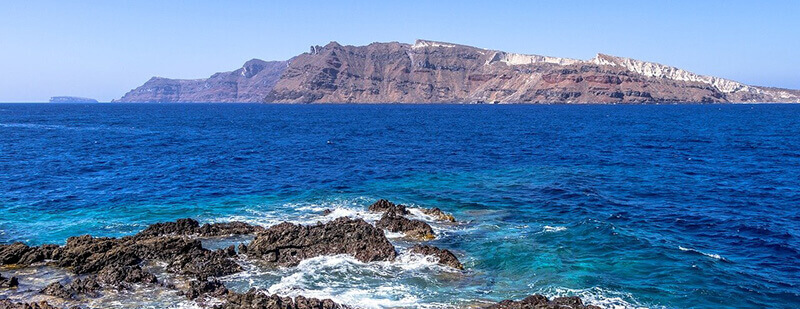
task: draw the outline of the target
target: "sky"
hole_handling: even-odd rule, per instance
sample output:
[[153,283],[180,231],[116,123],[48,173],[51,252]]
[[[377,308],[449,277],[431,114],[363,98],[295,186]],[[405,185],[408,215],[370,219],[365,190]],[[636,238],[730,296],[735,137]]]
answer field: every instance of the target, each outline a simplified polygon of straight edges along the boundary
[[437,40],[511,52],[586,59],[602,53],[667,64],[701,74],[723,77],[749,84],[800,89],[800,1],[697,1],[501,1],[413,1],[196,1],[164,0],[74,1],[0,0],[0,102],[45,102],[52,96],[83,96],[105,101],[116,99],[154,76],[177,78],[205,78],[216,72],[236,70],[248,59],[283,60],[307,51],[311,45],[323,45],[331,41],[352,45],[394,41],[412,43],[417,39]]

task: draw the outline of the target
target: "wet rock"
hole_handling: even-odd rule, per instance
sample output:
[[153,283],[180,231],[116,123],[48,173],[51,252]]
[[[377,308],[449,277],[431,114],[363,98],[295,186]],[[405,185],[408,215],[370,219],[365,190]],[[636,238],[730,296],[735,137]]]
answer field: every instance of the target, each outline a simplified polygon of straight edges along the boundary
[[583,304],[580,298],[576,297],[559,297],[549,301],[547,297],[537,294],[526,297],[525,299],[517,301],[510,300],[506,300],[491,306],[485,308],[490,309],[602,309],[596,306]]
[[48,259],[52,259],[59,247],[56,245],[45,245],[37,247],[30,247],[20,242],[6,245],[0,245],[0,264],[5,265],[15,264],[26,265],[44,261]]
[[348,254],[363,262],[383,260],[393,260],[396,256],[396,252],[393,246],[384,235],[383,231],[373,226],[361,219],[353,219],[342,217],[323,224],[308,226],[298,225],[285,222],[269,228],[257,236],[247,247],[247,254],[252,257],[257,257],[275,266],[296,266],[301,260],[324,255]]
[[338,304],[329,299],[320,300],[315,298],[306,298],[302,296],[298,296],[293,299],[289,297],[282,297],[275,295],[269,295],[254,289],[252,289],[245,293],[229,293],[226,303],[215,308],[222,309],[334,309],[349,308],[349,307]]
[[8,278],[3,277],[1,273],[0,275],[0,288],[14,288],[18,287],[19,283],[18,278],[14,277]]
[[444,265],[452,267],[458,269],[464,269],[464,267],[453,253],[446,249],[443,249],[432,246],[426,245],[416,245],[409,249],[409,252],[418,254],[434,256],[439,259],[438,263]]
[[157,279],[155,275],[144,270],[138,266],[107,266],[97,273],[97,280],[103,284],[121,287],[130,287],[125,284],[136,283],[147,283],[152,284],[157,283]]
[[40,293],[47,295],[67,299],[77,299],[81,296],[95,297],[99,296],[98,292],[101,287],[97,280],[92,277],[88,277],[84,278],[79,278],[74,280],[65,286],[58,282],[54,282],[43,289]]
[[456,222],[455,218],[450,214],[445,213],[440,209],[435,207],[433,208],[420,208],[420,211],[429,216],[433,217],[437,220],[443,221]]
[[168,270],[176,273],[205,278],[211,276],[218,276],[227,275],[241,271],[241,267],[229,258],[237,254],[232,246],[216,253],[204,248],[199,240],[176,236],[155,236],[151,237],[137,236],[118,238],[96,238],[86,235],[68,238],[66,245],[58,249],[55,264],[60,267],[71,268],[77,275],[99,273],[102,281],[110,283],[117,279],[122,278],[124,283],[152,283],[156,281],[152,275],[142,271],[138,265],[147,260],[157,260],[169,263]]
[[409,219],[399,215],[394,212],[386,212],[376,224],[376,227],[387,230],[391,232],[402,232],[408,237],[421,240],[428,240],[436,238],[434,232],[430,225],[422,221]]
[[409,213],[404,205],[398,205],[391,202],[385,199],[381,199],[369,206],[368,209],[370,212],[393,213],[399,216],[403,216]]
[[138,255],[121,248],[121,240],[113,238],[94,238],[88,235],[72,237],[67,239],[67,243],[62,249],[60,253],[59,259],[56,264],[60,267],[67,267],[72,268],[75,273],[82,274],[96,272],[109,265],[120,266],[131,266],[139,264],[142,260]]
[[322,211],[322,214],[325,216],[329,215],[334,212],[332,211],[334,210],[329,209],[326,209]]
[[228,294],[228,290],[223,283],[218,280],[213,280],[209,281],[205,280],[200,280],[196,281],[191,281],[189,290],[183,293],[188,299],[193,300],[203,296],[217,297],[217,298],[225,296]]
[[242,271],[242,267],[229,258],[236,255],[236,253],[231,246],[227,249],[220,249],[215,251],[205,250],[196,250],[186,254],[178,255],[171,261],[167,267],[168,271],[193,277],[205,280],[210,277],[215,277],[233,274]]
[[0,309],[60,309],[57,307],[53,306],[48,303],[44,301],[36,303],[17,303],[10,300],[5,299],[0,301]]
[[177,235],[182,236],[194,235],[198,236],[207,237],[223,236],[247,234],[252,234],[263,231],[263,227],[251,225],[243,222],[213,223],[201,225],[194,219],[187,218],[177,220],[173,222],[157,223],[150,226],[136,235],[138,237],[173,236]]

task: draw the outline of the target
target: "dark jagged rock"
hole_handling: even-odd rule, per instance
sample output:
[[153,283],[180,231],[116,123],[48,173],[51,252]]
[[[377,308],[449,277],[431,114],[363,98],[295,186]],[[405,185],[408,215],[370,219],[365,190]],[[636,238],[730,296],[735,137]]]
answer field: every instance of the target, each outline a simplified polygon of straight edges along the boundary
[[97,273],[97,280],[102,283],[108,285],[127,287],[125,284],[134,283],[148,283],[153,284],[158,282],[156,276],[144,270],[138,266],[107,266]]
[[44,261],[48,259],[52,259],[59,247],[56,245],[45,245],[37,247],[30,247],[20,242],[6,245],[0,245],[0,264],[5,265],[15,264],[26,265]]
[[430,225],[422,221],[409,219],[390,211],[385,213],[376,224],[376,227],[385,229],[391,232],[402,232],[408,237],[423,240],[428,240],[436,238],[434,232]]
[[57,307],[53,306],[48,303],[44,301],[36,303],[23,303],[13,302],[7,299],[2,299],[4,300],[0,300],[0,309],[60,309]]
[[189,290],[183,293],[188,299],[193,300],[205,295],[213,297],[222,297],[228,295],[228,290],[223,283],[218,280],[197,280],[197,281],[191,281]]
[[251,234],[263,231],[263,227],[251,225],[243,222],[213,223],[208,223],[201,226],[195,219],[186,218],[177,220],[173,222],[158,223],[154,224],[137,234],[138,237],[149,237],[175,235],[193,235],[205,237],[224,236],[232,235]]
[[51,283],[40,292],[46,295],[67,299],[77,299],[81,296],[95,297],[99,296],[98,292],[101,288],[101,287],[97,280],[93,277],[88,277],[84,278],[79,278],[74,280],[65,286],[58,282]]
[[269,295],[254,289],[252,289],[245,293],[229,293],[226,303],[215,308],[220,309],[341,309],[350,307],[338,304],[329,299],[320,300],[315,298],[306,298],[302,296],[298,296],[293,299],[289,297],[282,297],[275,295]]
[[[385,199],[381,199],[368,207],[368,210],[372,212],[377,212],[386,213],[390,212],[395,214],[399,216],[404,216],[410,214],[406,206],[397,204],[394,203]],[[445,213],[440,209],[435,207],[433,208],[418,208],[421,212],[434,218],[437,220],[455,222],[455,218],[450,214]]]
[[172,272],[192,276],[204,280],[207,278],[228,275],[243,271],[242,267],[229,258],[236,255],[236,253],[232,246],[226,249],[220,249],[215,251],[203,250],[195,250],[189,253],[176,256],[167,266],[167,270]]
[[[144,238],[139,236],[135,237],[113,238],[93,238],[89,236],[81,236],[68,239],[67,244],[63,248],[57,265],[63,267],[70,267],[78,274],[92,273],[97,272],[108,266],[119,267],[135,266],[145,260],[160,260],[170,262],[173,267],[167,269],[182,274],[197,275],[214,275],[230,274],[235,270],[241,270],[235,262],[228,260],[228,254],[216,254],[202,247],[200,241],[181,237],[160,237]],[[179,267],[175,267],[176,263],[186,263]],[[208,262],[200,260],[204,258],[209,258]]]
[[8,278],[3,277],[1,273],[0,275],[0,288],[13,288],[18,287],[19,283],[18,278],[14,277]]
[[404,205],[398,205],[391,202],[385,199],[381,199],[368,207],[368,210],[372,212],[391,213],[398,214],[396,215],[403,216],[409,213]]
[[518,301],[506,300],[485,308],[490,309],[601,309],[600,307],[589,305],[584,305],[579,297],[558,297],[551,300],[544,296],[537,294],[535,294]]
[[348,254],[363,262],[383,260],[392,260],[397,256],[393,245],[387,239],[382,231],[361,219],[353,219],[342,217],[324,224],[309,226],[298,225],[285,222],[269,228],[254,239],[247,247],[247,254],[254,257],[258,257],[270,264],[277,266],[296,266],[301,260],[323,255]]
[[434,256],[439,259],[438,263],[458,269],[464,269],[464,267],[453,253],[446,249],[443,249],[432,246],[426,245],[416,245],[408,250],[412,253]]
[[421,211],[425,214],[433,217],[437,219],[437,220],[444,221],[454,222],[456,221],[454,217],[450,214],[448,214],[444,212],[440,209],[436,207],[432,208],[420,208]]

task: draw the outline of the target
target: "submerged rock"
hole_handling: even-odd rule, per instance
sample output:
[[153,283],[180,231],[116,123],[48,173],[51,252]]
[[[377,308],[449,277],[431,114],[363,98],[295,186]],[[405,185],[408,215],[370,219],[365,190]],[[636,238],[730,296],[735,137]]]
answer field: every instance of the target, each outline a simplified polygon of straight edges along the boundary
[[443,221],[456,222],[455,218],[450,214],[448,214],[444,212],[440,209],[436,207],[432,208],[419,208],[423,213],[432,217],[433,217],[438,220]]
[[329,299],[320,300],[315,298],[307,298],[302,296],[298,296],[293,299],[289,297],[282,297],[275,295],[269,295],[255,289],[252,289],[245,293],[229,293],[225,304],[215,307],[218,309],[340,309],[349,307],[338,304]]
[[79,278],[74,280],[65,286],[58,282],[51,283],[40,292],[46,295],[67,299],[78,299],[82,296],[95,297],[99,295],[98,291],[102,288],[95,277],[87,277],[85,278]]
[[[381,199],[368,207],[368,210],[372,212],[393,213],[399,216],[404,216],[410,213],[407,207],[403,205],[396,204],[385,199]],[[455,218],[450,214],[445,213],[440,209],[436,207],[432,208],[418,208],[416,207],[412,209],[419,209],[423,213],[434,218],[436,220],[443,221],[456,222]]]
[[285,222],[269,228],[257,236],[247,247],[247,254],[253,257],[257,257],[275,266],[296,266],[301,260],[324,255],[348,254],[363,262],[367,262],[383,260],[393,260],[397,255],[394,247],[385,236],[382,230],[378,229],[361,219],[351,219],[343,216],[327,223],[309,226],[298,225]]
[[224,223],[208,223],[200,226],[197,220],[189,218],[177,220],[173,222],[158,223],[154,224],[137,234],[138,237],[151,237],[158,236],[179,235],[184,236],[193,235],[205,237],[226,236],[232,235],[251,234],[263,231],[264,227],[252,225],[242,222],[237,221]]
[[584,305],[579,297],[558,297],[551,300],[544,296],[537,294],[526,297],[525,299],[517,301],[509,300],[505,300],[491,306],[485,308],[490,309],[601,309],[600,307],[589,305]]
[[431,226],[424,222],[419,220],[412,220],[396,214],[395,212],[386,212],[376,224],[376,227],[387,230],[391,232],[402,232],[408,237],[423,240],[428,240],[436,238],[434,232]]
[[385,199],[381,199],[368,207],[368,211],[373,212],[389,213],[393,213],[397,215],[402,216],[410,214],[404,205],[398,205],[391,202]]
[[13,302],[7,299],[2,299],[4,300],[0,300],[0,309],[60,309],[57,307],[53,306],[48,303],[44,301],[36,303],[23,303]]
[[446,249],[443,249],[432,246],[426,245],[416,245],[409,249],[409,252],[418,254],[427,255],[433,256],[438,258],[438,263],[444,265],[452,267],[458,269],[464,269],[464,267],[453,253]]
[[19,283],[18,278],[14,277],[8,278],[3,277],[1,273],[0,275],[0,288],[14,288],[18,287]]

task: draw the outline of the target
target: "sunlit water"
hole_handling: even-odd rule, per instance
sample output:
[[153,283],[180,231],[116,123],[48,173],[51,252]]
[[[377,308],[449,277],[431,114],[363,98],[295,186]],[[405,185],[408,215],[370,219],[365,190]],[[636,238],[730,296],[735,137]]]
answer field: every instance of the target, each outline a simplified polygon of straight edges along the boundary
[[[432,223],[439,238],[429,243],[452,250],[467,267],[463,273],[439,266],[429,259],[404,252],[411,244],[390,234],[400,254],[396,262],[362,263],[345,255],[308,259],[295,268],[269,269],[253,261],[245,264],[246,272],[223,278],[227,286],[240,292],[255,286],[280,295],[322,297],[365,308],[394,307],[466,307],[535,293],[582,296],[586,302],[612,308],[785,308],[800,307],[800,109],[790,105],[658,106],[469,106],[341,105],[333,106],[217,105],[5,105],[0,105],[0,242],[59,243],[74,235],[120,236],[133,234],[152,223],[193,216],[202,222],[244,221],[267,226],[286,221],[309,224],[342,216],[361,217],[373,222],[379,217],[364,210],[379,197],[411,205],[441,208],[456,215],[458,224]],[[20,299],[32,298],[42,286],[68,275],[57,269],[0,270],[4,276],[17,274],[30,279],[15,291],[0,291],[2,296]],[[112,307],[188,307],[194,305],[169,292],[117,296]],[[249,240],[244,238],[203,240],[210,249]],[[327,217],[321,213],[327,208],[335,211]]]

